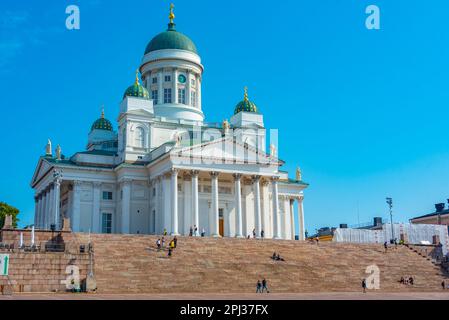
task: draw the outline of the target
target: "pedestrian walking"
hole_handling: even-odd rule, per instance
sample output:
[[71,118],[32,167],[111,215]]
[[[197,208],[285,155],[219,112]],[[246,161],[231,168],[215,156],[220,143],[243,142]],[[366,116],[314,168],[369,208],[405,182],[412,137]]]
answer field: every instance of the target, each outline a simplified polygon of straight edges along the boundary
[[362,282],[363,293],[366,293],[366,279],[363,279]]
[[262,284],[260,280],[257,281],[256,289],[256,293],[262,293]]
[[267,285],[267,280],[264,278],[262,281],[262,294],[265,289],[268,294],[269,292]]

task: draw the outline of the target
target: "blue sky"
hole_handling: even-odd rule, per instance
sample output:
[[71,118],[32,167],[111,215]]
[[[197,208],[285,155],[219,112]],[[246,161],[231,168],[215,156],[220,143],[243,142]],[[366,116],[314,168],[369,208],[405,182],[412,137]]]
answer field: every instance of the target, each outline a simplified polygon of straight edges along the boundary
[[[317,227],[370,221],[373,216],[389,217],[384,197],[393,196],[395,219],[402,221],[432,211],[434,204],[449,198],[449,152],[448,148],[449,100],[448,79],[449,69],[449,37],[446,26],[449,3],[445,0],[426,1],[422,0],[363,0],[215,1],[183,1],[175,1],[176,28],[193,39],[202,57],[205,68],[203,84],[203,107],[207,121],[220,121],[231,116],[235,105],[242,97],[242,88],[247,84],[250,97],[264,114],[266,127],[279,129],[279,155],[286,163],[284,170],[294,171],[297,164],[301,166],[304,180],[310,183],[304,203],[307,229],[313,232]],[[43,154],[47,138],[59,144],[67,156],[85,148],[89,126],[100,115],[100,105],[105,104],[107,118],[116,119],[120,100],[126,87],[131,84],[147,43],[158,33],[166,29],[169,0],[149,0],[120,2],[102,1],[22,1],[2,0],[0,4],[0,86],[2,94],[1,157],[0,199],[20,208],[22,223],[31,223],[34,207],[33,192],[29,185],[39,155]],[[81,13],[81,30],[71,32],[65,28],[65,7],[70,4],[79,5]],[[371,4],[379,5],[381,12],[381,30],[367,30],[365,8]]]

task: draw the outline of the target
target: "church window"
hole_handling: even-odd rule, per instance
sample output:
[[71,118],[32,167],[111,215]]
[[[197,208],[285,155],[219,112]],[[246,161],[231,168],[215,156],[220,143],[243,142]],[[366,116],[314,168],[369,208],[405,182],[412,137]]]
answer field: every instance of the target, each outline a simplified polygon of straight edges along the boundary
[[112,233],[112,214],[110,213],[103,213],[102,216],[102,233]]
[[153,100],[155,105],[158,104],[158,90],[152,90],[152,100]]
[[191,86],[195,86],[195,79],[191,79]]
[[196,93],[197,92],[193,91],[191,93],[191,104],[192,106],[196,106]]
[[186,104],[186,94],[185,89],[178,89],[178,103],[182,104]]
[[103,191],[103,200],[112,200],[112,192],[108,191]]
[[152,84],[157,84],[157,77],[153,77],[152,80]]
[[145,146],[145,133],[143,128],[139,127],[138,127],[135,132],[135,145],[140,148],[144,148]]
[[165,82],[170,82],[171,80],[171,76],[169,75],[165,75]]
[[172,101],[172,97],[171,88],[167,88],[165,89],[164,90],[164,103],[171,103]]

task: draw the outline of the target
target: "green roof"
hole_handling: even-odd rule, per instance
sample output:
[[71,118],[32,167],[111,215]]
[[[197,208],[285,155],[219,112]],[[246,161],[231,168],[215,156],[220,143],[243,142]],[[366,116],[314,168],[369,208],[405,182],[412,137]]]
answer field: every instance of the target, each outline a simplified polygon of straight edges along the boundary
[[113,131],[112,123],[104,117],[104,113],[103,112],[101,118],[98,119],[92,124],[91,129],[92,130],[96,129],[101,130]]
[[175,23],[169,23],[167,31],[161,33],[155,36],[148,44],[145,51],[145,54],[154,51],[168,49],[175,49],[189,51],[198,54],[197,48],[191,39],[185,35],[175,30]]
[[128,97],[126,96],[132,97],[136,97],[145,99],[149,100],[150,98],[148,90],[139,83],[137,82],[135,83],[129,87],[127,89],[124,94],[123,98]]
[[234,114],[238,114],[240,112],[247,112],[258,113],[258,109],[256,105],[248,99],[247,88],[245,87],[244,95],[244,99],[237,104],[234,110]]

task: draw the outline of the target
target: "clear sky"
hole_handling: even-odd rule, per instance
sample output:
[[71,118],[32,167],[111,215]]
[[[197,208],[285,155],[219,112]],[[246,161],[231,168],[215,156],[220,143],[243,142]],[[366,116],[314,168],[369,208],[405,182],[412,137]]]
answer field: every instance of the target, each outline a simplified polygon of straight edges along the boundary
[[[389,217],[385,197],[393,197],[395,219],[401,221],[433,211],[435,203],[449,199],[449,94],[448,85],[449,63],[449,35],[447,27],[448,0],[334,0],[244,1],[240,0],[212,1],[178,0],[175,9],[177,29],[186,34],[196,43],[205,67],[203,82],[203,109],[209,122],[221,121],[231,116],[235,105],[242,99],[242,88],[247,84],[250,97],[264,114],[266,127],[279,129],[279,154],[293,178],[296,166],[300,164],[304,180],[310,183],[304,203],[307,230],[312,232],[318,227],[371,221],[374,216]],[[146,45],[154,35],[166,29],[169,0],[92,1],[25,1],[1,0],[0,5],[0,82],[2,115],[0,153],[0,200],[20,208],[22,224],[31,224],[34,208],[33,191],[29,184],[39,156],[43,154],[47,138],[60,145],[67,156],[84,149],[91,123],[100,116],[100,105],[105,104],[106,114],[116,125],[119,103],[126,87],[132,84]],[[65,8],[70,4],[79,5],[81,13],[81,30],[70,31],[65,28]],[[365,8],[371,4],[378,5],[381,11],[381,30],[367,30]]]

